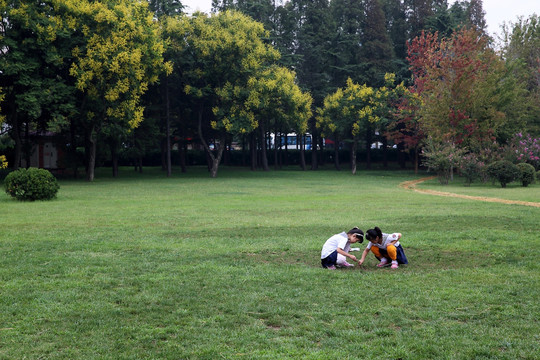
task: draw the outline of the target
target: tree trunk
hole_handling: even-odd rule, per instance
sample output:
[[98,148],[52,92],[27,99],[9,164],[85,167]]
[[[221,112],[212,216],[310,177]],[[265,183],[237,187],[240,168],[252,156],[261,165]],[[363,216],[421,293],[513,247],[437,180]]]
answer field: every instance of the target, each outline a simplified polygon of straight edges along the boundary
[[312,134],[311,149],[311,155],[312,153],[311,160],[312,158],[311,170],[318,170],[318,154],[317,149],[318,137],[318,133],[314,130]]
[[386,137],[384,136],[382,137],[383,157],[383,166],[385,169],[388,168],[388,141]]
[[77,162],[78,158],[77,154],[76,137],[76,133],[74,119],[70,119],[70,137],[71,145],[70,150],[72,158],[72,164],[73,176],[75,179],[78,178],[78,169]]
[[165,86],[166,108],[166,165],[167,177],[170,177],[172,173],[171,152],[170,133],[170,110],[169,87],[169,78],[167,75],[165,78]]
[[403,143],[399,143],[398,146],[398,162],[401,169],[404,169],[406,166],[405,155],[404,151],[404,147]]
[[[198,131],[201,142],[206,150],[207,153],[211,160],[210,174],[212,178],[216,178],[218,170],[219,164],[221,160],[225,146],[225,138],[227,137],[223,133],[220,138],[219,145],[217,151],[217,157],[211,152],[207,142],[206,141],[203,136],[202,130],[202,126],[203,106],[200,106],[198,116]],[[213,144],[216,146],[218,144]]]
[[371,168],[371,149],[372,137],[371,130],[369,127],[368,130],[366,132],[366,168],[369,169]]
[[320,155],[319,162],[320,165],[323,166],[326,164],[325,153],[324,138],[321,136],[318,137],[319,141],[318,154]]
[[186,141],[181,139],[179,142],[178,146],[180,162],[181,171],[182,173],[186,173],[187,172],[186,161]]
[[111,157],[112,163],[112,173],[113,177],[117,177],[118,175],[118,153],[116,143],[112,142],[110,144]]
[[261,154],[262,166],[264,171],[268,171],[270,170],[268,164],[267,154],[266,139],[266,133],[265,131],[263,122],[261,122],[259,128],[260,128],[260,132],[261,140],[260,138],[261,146]]
[[97,141],[95,131],[93,126],[87,133],[87,140],[88,144],[87,151],[88,151],[87,156],[87,169],[86,180],[91,182],[94,180],[95,172],[96,155]]
[[[27,120],[25,124],[25,132],[24,147],[24,151],[26,167],[27,169],[30,168],[31,164],[30,165],[31,160],[32,146],[30,143],[29,132],[29,121]],[[40,167],[39,161],[36,167]]]
[[302,135],[298,136],[299,141],[297,141],[297,143],[299,142],[300,144],[300,166],[303,171],[307,170],[306,169],[305,152],[305,143],[303,139],[304,137],[305,136]]
[[250,150],[250,155],[251,161],[250,159],[251,169],[253,171],[255,171],[257,166],[257,152],[256,147],[257,149],[256,143],[255,132],[250,133],[250,140],[249,144]]
[[340,171],[341,170],[340,166],[339,153],[339,139],[337,135],[334,138],[334,163],[336,170]]
[[138,157],[138,165],[139,173],[143,173],[143,157],[144,156],[140,155]]
[[418,147],[415,147],[414,150],[414,163],[415,175],[418,174],[419,166],[419,156]]
[[18,170],[20,166],[22,154],[22,142],[20,136],[20,125],[18,120],[18,116],[15,110],[14,110],[12,115],[13,121],[13,139],[15,143],[15,147],[13,168],[14,170]]
[[351,154],[351,170],[353,175],[355,175],[357,170],[357,162],[356,157],[358,140],[355,138],[353,142]]
[[278,168],[278,148],[281,143],[281,136],[278,131],[277,126],[276,129],[274,131],[274,146],[273,151],[274,165],[274,169],[277,170]]
[[246,139],[246,135],[244,134],[242,134],[241,144],[242,148],[241,162],[242,166],[246,166],[246,150],[247,146]]

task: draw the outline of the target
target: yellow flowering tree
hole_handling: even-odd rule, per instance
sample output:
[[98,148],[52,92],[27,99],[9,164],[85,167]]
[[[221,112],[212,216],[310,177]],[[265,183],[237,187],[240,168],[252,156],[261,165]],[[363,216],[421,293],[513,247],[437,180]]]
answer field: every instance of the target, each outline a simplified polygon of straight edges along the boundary
[[123,0],[117,0],[113,2],[98,2],[86,0],[62,0],[62,8],[72,20],[72,31],[80,37],[80,44],[73,48],[74,61],[69,72],[76,80],[76,88],[85,95],[80,105],[81,124],[84,129],[87,145],[87,180],[92,181],[94,177],[97,137],[101,134],[117,136],[119,132],[132,130],[142,122],[144,109],[141,103],[141,97],[147,90],[149,85],[157,82],[160,72],[171,72],[171,67],[162,60],[165,47],[156,24],[146,2]]
[[[318,114],[316,121],[317,128],[321,130],[323,136],[333,135],[337,140],[341,139],[351,141],[351,166],[352,174],[356,174],[356,155],[359,138],[361,131],[366,129],[369,124],[378,122],[381,118],[380,111],[386,100],[386,88],[375,89],[364,84],[362,85],[354,83],[349,77],[345,86],[347,87],[338,89],[335,93],[328,95],[324,100],[323,107],[317,110]],[[336,141],[336,148],[339,146]]]
[[[184,85],[184,92],[189,98],[196,111],[199,137],[212,161],[210,177],[216,177],[225,144],[226,135],[245,132],[250,133],[260,125],[254,113],[245,107],[245,101],[249,96],[248,81],[269,66],[280,57],[278,51],[264,41],[268,34],[263,25],[238,12],[226,11],[211,16],[201,13],[196,13],[190,17],[184,16],[168,20],[165,32],[174,50],[174,63],[181,73],[181,80]],[[203,130],[207,131],[210,127],[218,140],[215,153],[211,150]]]
[[[248,97],[244,104],[246,109],[258,119],[258,127],[260,134],[260,138],[266,143],[266,135],[269,130],[274,129],[274,135],[278,133],[280,129],[290,129],[300,135],[306,134],[308,125],[308,121],[312,114],[311,106],[313,101],[311,95],[302,91],[296,83],[296,75],[294,72],[282,67],[276,66],[271,66],[255,76],[249,79],[247,88],[248,92]],[[263,169],[269,170],[266,151],[266,146],[261,146]],[[274,157],[275,163],[277,166],[277,150],[278,146],[274,146]],[[304,150],[302,146],[301,158],[301,162],[305,168]]]

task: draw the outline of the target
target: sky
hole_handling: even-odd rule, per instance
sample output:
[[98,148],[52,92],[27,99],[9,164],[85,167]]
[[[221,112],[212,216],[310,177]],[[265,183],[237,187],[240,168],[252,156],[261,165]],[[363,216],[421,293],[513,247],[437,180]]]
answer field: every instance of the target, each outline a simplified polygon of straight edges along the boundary
[[[490,35],[501,34],[500,26],[505,22],[516,22],[517,16],[523,16],[526,18],[535,13],[540,16],[540,0],[483,0],[483,8],[486,13],[485,17],[488,25],[488,31]],[[188,13],[198,10],[209,13],[210,12],[212,0],[180,0],[188,9]],[[453,0],[449,0],[450,4],[454,2]]]

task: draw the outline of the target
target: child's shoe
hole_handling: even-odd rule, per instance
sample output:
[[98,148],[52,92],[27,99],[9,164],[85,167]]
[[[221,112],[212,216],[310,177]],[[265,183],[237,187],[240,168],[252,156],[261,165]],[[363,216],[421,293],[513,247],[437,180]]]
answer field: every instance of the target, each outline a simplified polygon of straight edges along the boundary
[[388,260],[386,258],[382,258],[382,259],[378,265],[377,263],[377,267],[385,267],[389,265]]
[[326,268],[329,270],[336,270],[336,267],[333,265],[331,265]]
[[398,262],[396,261],[392,261],[391,268],[392,269],[398,269]]
[[340,263],[339,262],[338,266],[344,268],[354,267],[354,265],[349,263],[345,261],[346,262]]

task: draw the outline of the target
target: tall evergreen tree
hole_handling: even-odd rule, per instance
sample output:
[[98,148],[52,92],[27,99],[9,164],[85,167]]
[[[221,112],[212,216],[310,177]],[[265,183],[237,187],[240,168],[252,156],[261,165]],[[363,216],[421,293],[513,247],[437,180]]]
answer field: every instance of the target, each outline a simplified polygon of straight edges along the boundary
[[157,18],[159,18],[164,15],[171,16],[179,13],[183,11],[184,7],[180,0],[148,0],[150,10],[154,13]]
[[393,71],[392,61],[394,57],[392,46],[386,27],[386,22],[384,13],[379,0],[366,0],[365,15],[365,19],[363,29],[362,44],[364,64],[364,71],[367,84],[371,86],[380,86],[384,84],[384,75]]
[[365,19],[364,5],[362,1],[350,0],[333,0],[331,3],[332,25],[331,50],[329,54],[330,74],[332,87],[336,89],[344,85],[349,77],[355,82],[362,83],[366,81],[362,71],[362,55],[361,51],[362,47],[362,25]]

